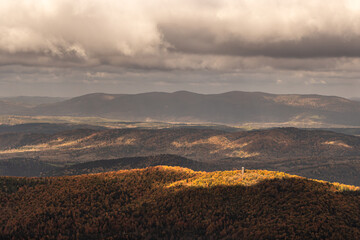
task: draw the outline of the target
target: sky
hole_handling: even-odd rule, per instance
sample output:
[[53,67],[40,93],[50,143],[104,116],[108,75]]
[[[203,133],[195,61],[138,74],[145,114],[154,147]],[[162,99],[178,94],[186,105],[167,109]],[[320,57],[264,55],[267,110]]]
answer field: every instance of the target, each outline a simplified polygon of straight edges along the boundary
[[348,97],[360,97],[360,0],[164,0],[0,0],[0,96],[52,96],[71,97],[94,92],[117,93],[136,93],[154,91],[170,92],[184,90],[202,93],[218,93],[237,90],[242,91],[257,91],[275,93],[291,93],[333,95]]

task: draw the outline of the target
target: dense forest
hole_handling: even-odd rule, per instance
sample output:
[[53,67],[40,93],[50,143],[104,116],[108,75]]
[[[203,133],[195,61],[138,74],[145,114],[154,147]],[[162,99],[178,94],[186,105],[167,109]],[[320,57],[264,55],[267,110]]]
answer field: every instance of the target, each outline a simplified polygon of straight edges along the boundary
[[7,239],[222,239],[360,239],[360,193],[357,187],[307,179],[283,173],[259,170],[247,170],[243,176],[240,171],[206,172],[196,172],[185,168],[160,166],[140,169],[74,176],[38,178],[0,177],[0,239]]

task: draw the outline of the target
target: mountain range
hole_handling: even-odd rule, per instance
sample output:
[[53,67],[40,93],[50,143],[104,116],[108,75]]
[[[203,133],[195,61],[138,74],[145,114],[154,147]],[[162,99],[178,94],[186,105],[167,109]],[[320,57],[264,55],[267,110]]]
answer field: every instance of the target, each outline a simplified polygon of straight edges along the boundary
[[111,118],[132,121],[190,122],[235,124],[252,123],[301,123],[311,126],[315,124],[330,124],[360,126],[360,102],[334,96],[309,95],[287,94],[283,95],[258,92],[246,92],[236,91],[219,94],[201,94],[183,91],[173,93],[153,92],[138,94],[111,94],[95,93],[64,100],[57,98],[46,104],[28,106],[15,101],[0,100],[0,114],[30,115],[65,116],[90,116]]
[[[231,92],[220,94],[199,94],[181,91],[173,93],[113,94],[91,94],[70,99],[25,97],[0,99],[0,239],[243,239],[360,239],[360,188],[336,182],[360,186],[360,127],[360,102],[337,97],[314,95],[279,95],[263,93]],[[308,128],[285,127],[265,128],[265,126],[298,126],[299,124]],[[246,124],[261,126],[257,130]]]

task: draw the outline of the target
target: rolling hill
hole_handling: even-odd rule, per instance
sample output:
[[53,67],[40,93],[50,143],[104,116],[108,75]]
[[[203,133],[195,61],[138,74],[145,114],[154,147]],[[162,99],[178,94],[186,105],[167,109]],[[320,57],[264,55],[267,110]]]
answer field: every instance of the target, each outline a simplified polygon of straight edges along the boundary
[[69,239],[196,239],[360,239],[360,221],[359,188],[333,183],[315,181],[283,173],[258,170],[247,170],[243,176],[240,171],[211,172],[195,172],[184,168],[160,166],[137,170],[132,170],[66,177],[44,178],[28,178],[0,177],[0,239],[35,239],[46,238]]
[[304,130],[293,128],[280,128],[261,130],[231,132],[209,129],[180,129],[109,129],[105,130],[85,129],[76,129],[53,134],[35,133],[0,133],[0,158],[11,157],[37,156],[44,160],[51,156],[57,161],[79,161],[83,159],[92,160],[121,157],[154,155],[163,153],[179,155],[206,162],[228,158],[244,158],[271,160],[275,159],[317,157],[336,157],[359,156],[360,150],[360,137],[319,130]]
[[[170,154],[203,163],[210,164],[211,168],[204,166],[195,170],[204,170],[215,169],[220,170],[244,167],[254,169],[267,169],[287,172],[308,177],[332,181],[338,181],[350,184],[360,185],[360,177],[358,173],[360,169],[360,137],[319,130],[304,130],[293,128],[280,128],[261,130],[231,132],[209,129],[177,128],[173,129],[108,129],[104,130],[86,129],[78,129],[51,134],[39,133],[0,133],[0,159],[6,167],[11,159],[33,159],[49,164],[66,165],[70,164],[91,162],[96,160],[117,159],[132,157],[152,156],[162,154]],[[146,160],[141,164],[133,167],[146,167]],[[176,161],[179,166],[192,167],[188,165],[181,165],[181,161]],[[172,165],[169,161],[163,164]],[[107,162],[97,162],[101,165]],[[111,170],[123,169],[115,168]]]

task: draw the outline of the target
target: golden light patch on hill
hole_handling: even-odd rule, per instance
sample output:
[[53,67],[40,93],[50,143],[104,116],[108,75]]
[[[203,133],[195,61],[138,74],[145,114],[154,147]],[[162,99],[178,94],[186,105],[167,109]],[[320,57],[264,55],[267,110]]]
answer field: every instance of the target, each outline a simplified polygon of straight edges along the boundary
[[266,180],[281,179],[289,179],[294,178],[301,179],[305,179],[329,185],[331,190],[335,192],[348,191],[360,191],[360,187],[336,182],[330,182],[322,180],[308,178],[279,171],[257,170],[246,169],[243,176],[241,170],[219,171],[208,172],[202,171],[195,171],[187,168],[176,166],[159,165],[153,167],[129,169],[120,170],[101,173],[95,173],[82,175],[68,176],[64,178],[77,178],[75,179],[98,177],[105,180],[114,179],[118,179],[119,176],[142,175],[148,175],[148,173],[159,172],[166,174],[178,174],[183,176],[181,180],[176,180],[172,182],[158,185],[160,183],[153,182],[153,184],[159,186],[159,187],[170,188],[195,187],[204,188],[219,186],[252,186],[260,183]]
[[176,141],[172,142],[172,145],[179,148],[182,147],[192,147],[198,145],[209,144],[214,145],[217,147],[222,150],[229,149],[241,149],[246,146],[250,144],[251,143],[244,142],[246,143],[240,143],[235,141],[231,141],[226,138],[227,137],[219,136],[212,136],[212,137],[205,139],[203,139],[192,142],[182,141],[184,142]]
[[64,142],[60,144],[53,144],[45,143],[34,145],[27,145],[20,148],[16,148],[0,151],[0,154],[16,153],[33,152],[47,151],[52,150],[56,150],[65,147],[69,147],[73,146],[77,143],[79,143],[76,141],[71,141],[67,142]]
[[103,98],[105,100],[110,100],[108,101],[115,99],[115,96],[109,95],[104,95]]
[[249,186],[258,183],[263,180],[268,179],[280,178],[289,177],[295,177],[295,175],[290,175],[285,173],[279,172],[275,172],[263,170],[246,170],[243,176],[241,170],[235,170],[233,171],[227,171],[205,172],[195,172],[196,174],[194,177],[183,180],[178,181],[170,184],[166,187],[177,187],[181,186],[190,187],[210,187],[222,185],[231,186],[236,185]]
[[49,145],[47,143],[43,143],[43,144],[34,145],[30,145],[24,146],[20,148],[17,148],[5,150],[0,151],[0,154],[17,153],[28,152],[32,152],[41,151],[49,149]]
[[327,141],[322,144],[332,145],[340,147],[348,148],[352,148],[354,147],[350,146],[347,144],[343,142],[339,141]]
[[93,148],[100,147],[108,146],[125,145],[134,145],[136,140],[135,138],[131,138],[121,137],[117,138],[116,140],[111,142],[104,140],[99,140],[93,139],[99,135],[99,133],[95,133],[88,136],[82,138],[74,139],[76,140],[71,140],[61,137],[58,138],[45,143],[43,143],[32,145],[28,145],[17,148],[9,149],[0,151],[0,154],[18,153],[46,151],[64,149],[73,150],[77,150]]
[[70,141],[64,138],[58,138],[54,140],[52,140],[46,143],[44,143],[33,145],[28,145],[18,148],[16,148],[0,151],[0,154],[14,153],[31,152],[45,151],[61,149],[62,148],[70,147],[78,145],[94,137],[97,134],[92,134],[86,137],[73,140]]
[[117,143],[115,144],[128,145],[135,145],[136,139],[134,138],[128,138],[121,136],[122,137],[118,137],[115,142]]
[[73,140],[69,141],[68,139],[60,137],[55,140],[53,140],[47,143],[50,146],[59,147],[63,147],[70,146],[82,143],[87,141],[99,135],[99,133],[94,133],[90,135],[82,138],[80,138]]
[[261,154],[257,152],[249,153],[245,151],[240,150],[236,150],[230,153],[226,154],[226,156],[230,157],[247,158],[257,156]]
[[180,142],[181,141],[176,141],[172,142],[172,145],[178,148],[180,148],[184,147],[189,148],[194,147],[198,145],[213,145],[214,149],[210,151],[211,154],[215,154],[221,152],[219,151],[233,150],[232,152],[224,154],[229,157],[235,157],[244,158],[251,157],[259,155],[257,152],[251,153],[244,151],[243,148],[251,143],[252,142],[247,142],[231,141],[225,137],[223,136],[212,136],[212,137],[205,139],[198,140],[193,142],[184,141]]
[[[186,179],[177,181],[170,184],[166,186],[167,188],[176,187],[211,187],[223,185],[226,186],[233,186],[237,185],[244,186],[251,186],[259,183],[265,180],[295,178],[306,179],[305,177],[289,174],[283,172],[263,170],[245,170],[244,175],[242,175],[242,170],[234,170],[232,171],[201,172],[193,171],[194,176]],[[351,185],[341,184],[336,182],[332,183],[326,181],[311,179],[310,180],[327,184],[331,185],[333,191],[345,191],[347,190],[356,191],[360,190],[360,187],[355,186]],[[181,170],[178,167],[177,170]]]

